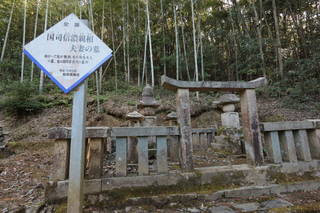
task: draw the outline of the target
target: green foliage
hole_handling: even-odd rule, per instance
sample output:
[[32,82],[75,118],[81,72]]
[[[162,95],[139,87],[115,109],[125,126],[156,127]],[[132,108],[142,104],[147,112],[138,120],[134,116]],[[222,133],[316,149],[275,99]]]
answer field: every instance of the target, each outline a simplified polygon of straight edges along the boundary
[[2,93],[5,92],[5,94],[0,101],[0,109],[6,110],[7,112],[15,114],[20,116],[28,114],[37,112],[43,109],[47,101],[47,97],[43,96],[37,94],[37,90],[35,86],[29,82],[22,83],[18,82],[14,82],[2,88]]
[[[279,98],[286,97],[286,100],[302,103],[317,99],[320,95],[320,74],[319,69],[320,53],[319,0],[307,0],[303,1],[295,0],[286,1],[276,0],[277,12],[280,27],[279,31],[284,65],[284,77],[280,76],[276,50],[277,46],[275,39],[276,34],[273,13],[272,1],[254,1],[244,0],[238,1],[202,0],[194,1],[195,11],[196,38],[197,44],[199,74],[201,70],[199,36],[201,32],[202,38],[205,80],[225,81],[230,80],[243,80],[248,81],[261,76],[266,73],[270,86],[259,91],[262,95]],[[146,27],[145,2],[140,0],[94,0],[93,5],[93,16],[94,30],[97,35],[102,36],[102,40],[115,50],[116,57],[108,66],[107,73],[104,77],[101,94],[103,100],[107,99],[110,94],[120,94],[132,96],[137,96],[141,94],[142,88],[132,85],[137,84],[138,75],[142,76]],[[176,74],[176,49],[173,16],[173,6],[178,5],[177,15],[178,20],[180,59],[180,80],[190,80],[186,70],[188,64],[191,80],[195,79],[195,68],[193,44],[193,25],[192,27],[190,1],[176,0],[163,0],[164,18],[160,9],[160,1],[149,1],[150,7],[151,29],[156,86],[160,86],[160,77],[164,72],[166,66],[166,75],[175,78]],[[2,0],[0,7],[0,51],[2,50],[12,4],[15,3],[13,17],[6,50],[4,56],[4,61],[0,63],[0,83],[20,80],[24,5],[24,0]],[[63,95],[59,89],[47,80],[45,84],[45,97],[32,97],[39,102],[27,102],[36,105],[29,106],[25,105],[24,108],[36,111],[44,107],[50,107],[61,104],[68,105],[71,101],[71,95]],[[52,26],[68,14],[73,13],[80,15],[79,1],[70,1],[57,0],[50,2],[48,27]],[[26,43],[33,39],[37,0],[28,0],[27,10]],[[40,1],[40,5],[37,36],[43,32],[45,20],[45,1]],[[150,65],[149,46],[146,48],[146,74],[150,84]],[[25,81],[30,80],[31,60],[25,59]],[[257,27],[261,26],[262,46],[265,61],[262,64]],[[89,19],[89,5],[85,4],[81,6],[82,18]],[[130,61],[130,84],[125,81],[125,64]],[[89,81],[89,94],[95,95],[95,81]],[[184,30],[184,38],[186,45],[186,59],[183,52],[182,26]],[[35,68],[34,77],[35,82],[39,81],[39,70]],[[254,5],[258,15],[258,22],[255,18]],[[101,32],[102,20],[105,20],[103,32]],[[116,72],[119,80],[114,81]],[[101,18],[104,11],[105,19]],[[117,61],[116,71],[114,66]],[[166,51],[164,55],[164,46]]]

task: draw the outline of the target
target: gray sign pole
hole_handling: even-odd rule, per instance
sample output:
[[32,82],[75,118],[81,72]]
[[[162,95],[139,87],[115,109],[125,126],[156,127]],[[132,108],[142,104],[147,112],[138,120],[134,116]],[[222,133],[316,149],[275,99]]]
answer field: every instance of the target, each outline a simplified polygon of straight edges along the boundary
[[[87,99],[86,101],[87,91],[87,79],[85,82],[79,85],[74,94],[73,102],[72,117],[71,145],[70,152],[70,162],[69,177],[68,198],[68,202],[67,213],[82,213],[83,203],[84,164],[85,158],[85,136],[86,128],[85,130],[86,115]],[[82,20],[87,26],[88,26],[88,20]]]

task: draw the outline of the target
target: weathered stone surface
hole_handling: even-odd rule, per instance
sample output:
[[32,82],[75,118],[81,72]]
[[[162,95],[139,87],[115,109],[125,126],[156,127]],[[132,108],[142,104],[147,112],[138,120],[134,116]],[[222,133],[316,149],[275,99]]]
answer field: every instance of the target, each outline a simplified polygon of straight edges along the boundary
[[[247,164],[239,165],[215,167],[197,168],[195,173],[171,173],[163,175],[143,176],[118,177],[110,178],[106,178],[95,180],[85,180],[85,193],[99,193],[121,188],[129,188],[155,186],[164,186],[175,185],[179,183],[191,181],[190,184],[195,184],[195,179],[196,177],[200,178],[199,184],[215,184],[215,177],[226,177],[224,181],[227,184],[237,183],[238,184],[252,184],[252,182],[248,180],[252,177],[251,173],[258,171],[261,173],[267,172],[273,170],[273,174],[276,168],[278,172],[288,173],[299,172],[301,173],[319,170],[320,165],[320,161],[314,161],[312,162],[286,163],[282,165],[277,165],[273,164],[268,166],[263,166],[254,168]],[[301,191],[312,191],[320,189],[320,181],[307,181],[281,185],[276,184],[264,186],[257,186],[243,187],[235,189],[225,190],[206,195],[202,194],[199,197],[209,201],[213,201],[223,197],[228,198],[244,198],[242,197],[276,194]],[[67,194],[68,181],[61,181],[57,182],[51,182],[47,185],[45,193],[46,199],[50,201],[53,201],[65,198]],[[260,180],[257,184],[262,184]],[[238,178],[237,182],[233,181]],[[251,176],[249,179],[247,175]]]
[[138,137],[138,172],[140,176],[148,175],[149,173],[149,169],[148,152],[148,137]]
[[294,131],[294,138],[297,152],[297,156],[299,160],[306,161],[312,161],[311,154],[309,146],[308,138],[306,130],[297,130],[299,131]]
[[190,109],[189,90],[185,89],[179,89],[177,93],[177,109],[178,121],[180,128],[180,132],[181,136],[180,138],[181,164],[181,168],[186,171],[191,171],[193,168],[193,161],[192,156],[193,154],[192,137],[191,118]]
[[255,211],[259,208],[260,204],[258,203],[253,202],[255,203],[250,203],[236,204],[232,206],[235,208],[241,210],[241,212],[248,212]]
[[[86,132],[85,134],[87,138],[105,138],[109,136],[110,136],[110,131],[111,129],[107,127],[86,127]],[[48,136],[49,139],[71,139],[71,128],[69,127],[60,127],[56,128],[53,128],[49,129]]]
[[116,175],[119,176],[126,176],[127,172],[127,138],[117,138],[116,141]]
[[237,81],[237,82],[230,81],[226,82],[210,81],[193,82],[189,81],[179,81],[168,77],[164,75],[161,78],[162,87],[163,86],[168,89],[176,91],[176,90],[181,89],[188,89],[191,91],[232,91],[230,92],[237,91],[242,91],[246,89],[253,89],[266,85],[267,83],[265,78],[260,78],[253,81],[247,82],[241,82]]
[[135,120],[135,119],[139,120],[144,118],[144,116],[138,112],[137,111],[133,111],[133,112],[128,113],[126,116],[127,119],[131,119]]
[[214,102],[219,104],[221,105],[234,104],[236,104],[240,102],[240,99],[238,95],[232,94],[225,94],[221,96]]
[[166,137],[157,137],[157,155],[157,170],[159,174],[164,174],[168,173],[168,162],[167,139]]
[[237,189],[231,190],[225,190],[225,197],[228,198],[233,198],[246,197],[255,196],[270,195],[270,190],[271,186],[249,186],[247,187],[242,187]]
[[51,182],[52,181],[66,180],[68,178],[69,168],[69,160],[70,140],[64,139],[66,140],[56,140],[54,146],[54,154],[53,167],[51,171],[50,178]]
[[221,118],[222,126],[226,127],[235,128],[240,128],[240,122],[239,113],[235,112],[226,112],[221,114]]
[[270,160],[274,163],[282,163],[281,149],[280,148],[279,135],[277,131],[273,131],[275,132],[266,132],[265,135],[265,140],[267,148],[268,155]]
[[197,213],[201,212],[201,210],[196,208],[187,208],[186,211],[192,213]]
[[261,129],[266,132],[269,131],[277,131],[294,130],[313,129],[315,128],[315,124],[309,121],[290,121],[286,122],[273,122],[261,123]]
[[317,130],[312,130],[308,131],[309,144],[312,157],[312,158],[316,159],[320,159],[320,129],[315,129]]
[[146,87],[144,87],[142,95],[142,101],[141,99],[139,106],[137,107],[146,107],[144,106],[158,107],[159,105],[159,104],[154,98],[153,88],[149,85],[146,85]]
[[222,108],[223,112],[234,112],[235,110],[235,105],[233,104],[226,104],[228,105],[224,105]]
[[275,199],[277,200],[272,200],[266,201],[262,203],[261,203],[260,207],[263,209],[267,209],[278,208],[284,207],[293,206],[293,204],[285,200],[281,199]]
[[145,116],[143,121],[141,123],[142,126],[145,127],[149,127],[156,126],[156,116]]
[[235,213],[235,211],[228,207],[224,206],[219,206],[217,207],[213,207],[209,208],[209,212],[214,213]]
[[86,167],[88,170],[88,177],[92,179],[100,178],[102,174],[103,163],[104,147],[104,139],[100,138],[101,139],[93,138],[89,138],[88,141],[87,146]]
[[290,131],[283,131],[279,133],[280,140],[280,144],[282,156],[284,161],[292,162],[293,163],[298,161],[297,159],[296,148],[294,142],[294,140],[293,131],[289,130]]
[[263,151],[260,128],[259,123],[258,113],[255,90],[251,89],[244,90],[240,93],[241,99],[241,107],[242,123],[244,135],[245,144],[245,148],[248,162],[254,165],[260,165],[264,163]]

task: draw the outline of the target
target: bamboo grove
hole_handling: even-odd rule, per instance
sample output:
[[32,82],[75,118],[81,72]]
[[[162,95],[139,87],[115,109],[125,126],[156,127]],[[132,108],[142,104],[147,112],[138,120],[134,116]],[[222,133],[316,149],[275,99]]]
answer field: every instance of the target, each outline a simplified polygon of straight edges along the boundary
[[74,13],[79,17],[90,21],[92,30],[106,43],[114,50],[114,57],[100,68],[95,76],[95,82],[103,93],[104,82],[114,82],[114,90],[122,82],[128,82],[135,85],[143,85],[147,83],[159,86],[160,76],[164,74],[176,79],[197,81],[208,80],[248,80],[263,76],[267,76],[272,86],[288,85],[288,93],[307,93],[311,95],[320,95],[320,2],[316,0],[84,0],[80,1],[76,0],[1,0],[0,7],[0,75],[2,84],[14,81],[33,81],[38,83],[40,91],[48,82],[35,66],[22,53],[22,46],[69,14]]

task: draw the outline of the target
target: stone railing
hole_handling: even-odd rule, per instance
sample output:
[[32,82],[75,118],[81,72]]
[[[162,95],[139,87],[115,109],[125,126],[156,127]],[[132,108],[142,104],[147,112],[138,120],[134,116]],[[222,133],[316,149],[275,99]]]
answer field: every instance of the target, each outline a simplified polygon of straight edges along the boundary
[[312,159],[320,159],[320,121],[315,121],[309,120],[311,121],[289,122],[283,122],[261,123],[261,129],[264,134],[265,143],[265,147],[268,154],[269,159],[274,163],[290,162],[294,163],[298,161],[312,161]]
[[[180,139],[180,129],[177,127],[129,127],[119,128],[97,127],[90,127],[86,129],[86,136],[87,140],[86,147],[86,179],[98,179],[103,177],[103,161],[106,157],[105,146],[107,144],[107,149],[111,152],[111,147],[115,147],[115,176],[120,177],[128,176],[127,171],[129,163],[128,157],[130,153],[135,151],[137,156],[137,172],[138,176],[150,175],[149,166],[149,150],[155,151],[155,162],[156,174],[166,174],[169,172],[168,159],[173,162],[181,160],[181,155],[186,155],[192,158],[192,153],[183,153],[183,148],[180,148],[179,137]],[[54,159],[53,163],[54,168],[50,178],[53,181],[66,180],[68,179],[71,132],[71,128],[54,128],[49,131],[49,139],[55,139],[54,152]],[[214,137],[215,129],[210,128],[206,129],[192,129],[195,150],[207,150]],[[136,148],[130,150],[130,144],[133,140],[131,139],[136,137],[137,141]],[[154,147],[150,149],[150,143],[153,143]]]

